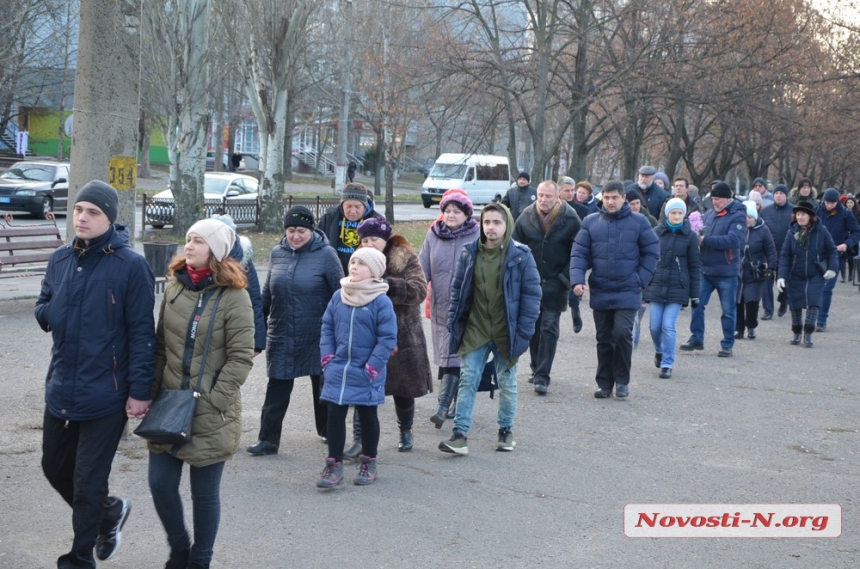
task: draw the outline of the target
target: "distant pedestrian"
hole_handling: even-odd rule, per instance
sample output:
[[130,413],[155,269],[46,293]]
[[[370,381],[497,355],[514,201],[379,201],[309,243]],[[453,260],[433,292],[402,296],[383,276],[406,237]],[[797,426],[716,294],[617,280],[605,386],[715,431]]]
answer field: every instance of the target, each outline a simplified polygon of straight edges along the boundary
[[355,175],[358,167],[355,161],[350,160],[347,167],[347,176],[350,183],[354,182]]
[[[784,184],[778,184],[772,191],[773,203],[762,208],[760,215],[770,230],[775,244],[777,256],[777,264],[774,268],[771,278],[763,284],[762,305],[763,313],[762,320],[771,320],[775,311],[773,288],[778,272],[778,264],[782,246],[785,241],[785,237],[793,220],[793,206],[787,202],[788,189]],[[787,299],[785,291],[778,293],[777,297],[778,309],[778,317],[784,316],[787,311]]]
[[769,286],[769,275],[777,263],[777,253],[771,233],[765,222],[760,217],[753,201],[742,202],[746,208],[746,225],[747,229],[742,247],[741,276],[738,294],[736,320],[736,339],[743,339],[745,330],[749,339],[756,339],[757,334],[759,306],[765,286]]
[[525,208],[535,202],[536,198],[536,190],[530,184],[530,173],[523,171],[518,174],[516,182],[506,193],[502,198],[501,203],[509,209],[515,221]]
[[[813,334],[821,305],[825,282],[835,278],[838,267],[838,252],[831,236],[818,219],[814,208],[810,202],[800,202],[794,208],[794,221],[781,249],[777,285],[778,292],[786,289],[791,313],[792,345],[800,345],[802,331],[804,345],[810,349],[813,345]],[[807,310],[805,320],[803,316],[803,309]]]
[[[840,196],[839,191],[834,188],[829,188],[822,195],[822,202],[816,209],[816,216],[831,235],[839,255],[839,266],[845,260],[849,258],[850,252],[860,241],[860,228],[852,212],[848,211],[839,201]],[[824,286],[821,307],[817,319],[816,332],[826,332],[833,292],[838,279],[834,278],[827,281]]]

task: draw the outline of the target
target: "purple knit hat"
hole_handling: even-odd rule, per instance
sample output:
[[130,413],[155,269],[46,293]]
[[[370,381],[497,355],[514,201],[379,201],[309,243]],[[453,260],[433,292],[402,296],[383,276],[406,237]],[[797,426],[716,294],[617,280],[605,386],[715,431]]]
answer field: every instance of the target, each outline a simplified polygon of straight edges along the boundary
[[385,218],[370,217],[359,224],[357,229],[360,239],[371,237],[377,237],[387,241],[391,236],[392,232],[392,228],[389,222]]
[[472,203],[465,191],[461,189],[450,189],[444,193],[441,201],[440,202],[440,210],[442,213],[448,204],[453,204],[466,214],[467,217],[472,217],[474,212],[474,208]]

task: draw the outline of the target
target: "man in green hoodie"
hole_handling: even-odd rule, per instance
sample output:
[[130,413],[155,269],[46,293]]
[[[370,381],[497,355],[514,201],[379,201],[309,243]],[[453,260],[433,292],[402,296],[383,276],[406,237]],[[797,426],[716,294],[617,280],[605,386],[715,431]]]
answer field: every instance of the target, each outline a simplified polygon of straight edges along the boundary
[[460,355],[462,364],[453,436],[439,445],[440,451],[462,455],[468,454],[467,433],[472,424],[472,417],[477,390],[487,358],[492,352],[500,392],[498,417],[499,433],[496,449],[500,451],[513,451],[515,444],[512,431],[517,402],[516,365],[518,357],[528,349],[540,308],[541,291],[539,274],[529,248],[511,239],[515,221],[506,206],[499,204],[488,204],[482,210],[480,239],[466,246],[460,256],[451,287],[451,299],[447,325],[451,335],[450,352]]

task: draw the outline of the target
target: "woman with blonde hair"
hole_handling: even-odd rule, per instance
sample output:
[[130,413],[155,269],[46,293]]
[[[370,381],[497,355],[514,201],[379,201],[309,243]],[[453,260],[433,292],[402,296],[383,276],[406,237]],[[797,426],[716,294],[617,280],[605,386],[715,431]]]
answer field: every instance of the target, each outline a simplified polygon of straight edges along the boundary
[[[240,389],[252,368],[254,353],[254,315],[249,295],[245,288],[248,276],[241,264],[228,256],[235,239],[234,231],[221,221],[206,219],[196,223],[187,231],[185,249],[172,260],[169,270],[169,281],[162,300],[156,332],[156,371],[153,400],[159,389],[194,389],[197,399],[189,442],[182,445],[158,444],[149,443],[149,484],[156,511],[166,531],[170,550],[166,569],[209,568],[220,520],[220,485],[225,463],[238,450],[242,427]],[[194,531],[192,540],[184,522],[182,499],[178,488],[185,463],[189,466]]]

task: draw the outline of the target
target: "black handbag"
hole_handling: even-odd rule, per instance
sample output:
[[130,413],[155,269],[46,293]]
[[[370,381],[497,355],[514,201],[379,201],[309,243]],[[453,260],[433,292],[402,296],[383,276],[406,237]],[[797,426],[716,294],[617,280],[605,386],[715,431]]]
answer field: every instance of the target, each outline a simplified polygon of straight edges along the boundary
[[195,390],[190,389],[190,376],[189,371],[196,335],[196,325],[211,294],[207,295],[198,305],[190,321],[183,360],[183,377],[180,389],[161,389],[138,427],[134,430],[135,434],[154,444],[171,444],[176,448],[191,441],[192,424],[209,349],[217,309],[223,288],[216,299],[211,315]]
[[751,264],[753,277],[757,281],[762,282],[767,280],[771,278],[774,272],[768,266],[766,262]]

